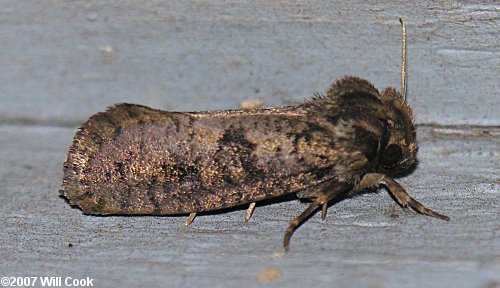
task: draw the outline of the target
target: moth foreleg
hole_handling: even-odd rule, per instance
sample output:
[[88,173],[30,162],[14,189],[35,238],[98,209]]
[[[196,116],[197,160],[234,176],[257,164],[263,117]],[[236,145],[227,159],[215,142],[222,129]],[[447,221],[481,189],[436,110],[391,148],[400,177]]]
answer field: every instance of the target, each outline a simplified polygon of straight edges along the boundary
[[362,190],[373,188],[378,188],[380,185],[381,181],[383,181],[384,177],[387,177],[383,174],[377,173],[369,173],[364,175],[354,188],[353,192],[363,191]]
[[385,185],[391,195],[393,195],[397,202],[404,207],[408,207],[408,206],[412,208],[416,211],[422,214],[448,221],[451,219],[448,216],[440,214],[432,210],[427,208],[423,205],[414,199],[409,195],[407,193],[404,188],[400,185],[396,181],[389,177],[385,176],[382,180],[381,183]]

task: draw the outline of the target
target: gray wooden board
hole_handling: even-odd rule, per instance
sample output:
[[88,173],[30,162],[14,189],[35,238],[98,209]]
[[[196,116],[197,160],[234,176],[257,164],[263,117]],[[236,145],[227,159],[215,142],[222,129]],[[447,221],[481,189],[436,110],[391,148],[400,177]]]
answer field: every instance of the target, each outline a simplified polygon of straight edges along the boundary
[[[93,277],[95,286],[208,287],[443,287],[496,287],[500,285],[499,195],[500,129],[486,126],[499,126],[500,6],[497,1],[376,1],[148,1],[54,1],[0,0],[0,263],[0,276]],[[420,164],[415,173],[399,180],[415,198],[453,219],[448,223],[401,209],[384,191],[343,201],[330,208],[326,223],[317,214],[298,230],[292,240],[290,253],[282,253],[282,238],[289,221],[307,206],[297,201],[258,206],[250,222],[243,224],[244,210],[198,217],[190,228],[183,227],[184,217],[87,217],[58,197],[62,175],[62,163],[76,127],[94,113],[117,102],[132,102],[173,111],[237,108],[244,99],[261,99],[266,107],[293,104],[318,92],[324,92],[333,80],[347,74],[365,77],[381,89],[400,85],[400,26],[396,16],[404,16],[408,24],[409,98],[419,124]],[[281,275],[267,285],[257,279],[262,271],[280,271]],[[484,125],[469,129],[461,125]]]
[[83,215],[80,210],[72,208],[58,194],[62,176],[62,163],[75,129],[68,128],[2,125],[0,129],[0,244],[0,276],[57,276],[78,278],[91,277],[97,287],[201,287],[257,287],[265,285],[257,279],[260,272],[272,267],[282,274],[265,287],[498,287],[500,280],[499,196],[500,192],[500,129],[419,127],[420,164],[414,173],[400,180],[410,193],[429,207],[452,217],[450,222],[433,219],[399,207],[383,190],[376,194],[368,194],[345,200],[331,207],[325,223],[317,213],[295,232],[289,253],[284,253],[282,243],[284,232],[290,220],[301,212],[307,205],[296,200],[257,207],[251,220],[244,225],[244,209],[219,214],[199,216],[189,228],[183,226],[186,217],[99,217]]
[[38,123],[75,126],[97,111],[117,102],[132,102],[172,110],[197,110],[235,108],[244,99],[259,98],[269,105],[296,103],[316,92],[324,92],[335,79],[350,74],[367,78],[380,89],[390,86],[400,87],[400,25],[396,16],[405,16],[408,26],[409,101],[415,109],[418,124],[436,123],[447,125],[499,125],[500,48],[499,44],[500,6],[497,1],[335,1],[204,1],[18,1],[0,0],[0,64],[0,84],[1,90],[0,121],[11,123]]

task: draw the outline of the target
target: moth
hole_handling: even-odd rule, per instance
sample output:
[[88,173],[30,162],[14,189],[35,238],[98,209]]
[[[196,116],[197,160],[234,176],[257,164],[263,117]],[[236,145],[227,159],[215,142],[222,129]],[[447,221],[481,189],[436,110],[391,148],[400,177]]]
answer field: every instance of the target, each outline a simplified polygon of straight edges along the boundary
[[427,208],[408,195],[404,188],[392,178],[415,164],[417,152],[416,131],[412,116],[412,110],[405,100],[406,80],[405,24],[401,18],[403,34],[402,81],[402,94],[390,87],[380,93],[370,82],[356,77],[345,77],[335,82],[323,96],[319,94],[297,106],[200,112],[169,112],[131,104],[118,104],[92,116],[77,130],[64,163],[63,196],[85,213],[96,215],[161,215],[190,214],[186,224],[190,224],[198,212],[212,211],[249,204],[245,220],[250,218],[257,202],[292,193],[300,199],[311,202],[307,209],[290,223],[284,238],[284,246],[287,251],[292,234],[315,211],[321,209],[323,221],[326,216],[328,205],[333,199],[384,186],[401,206],[410,207],[423,214],[445,220],[450,218]]

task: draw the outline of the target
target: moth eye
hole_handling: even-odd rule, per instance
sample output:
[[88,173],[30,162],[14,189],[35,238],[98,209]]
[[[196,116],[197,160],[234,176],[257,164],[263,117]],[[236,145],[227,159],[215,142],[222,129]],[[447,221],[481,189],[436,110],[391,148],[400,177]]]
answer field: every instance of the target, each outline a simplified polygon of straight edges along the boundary
[[390,144],[383,153],[381,160],[381,164],[385,166],[391,166],[399,162],[402,157],[402,151],[401,147],[395,144]]

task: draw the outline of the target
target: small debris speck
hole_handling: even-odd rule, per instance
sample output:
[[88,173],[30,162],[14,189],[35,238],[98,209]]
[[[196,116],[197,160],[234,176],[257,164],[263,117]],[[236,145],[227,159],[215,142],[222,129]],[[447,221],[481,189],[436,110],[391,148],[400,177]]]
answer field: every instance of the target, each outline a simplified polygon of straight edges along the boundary
[[256,99],[249,99],[241,102],[240,107],[242,109],[250,109],[257,108],[263,105],[263,101]]
[[261,282],[273,282],[280,278],[282,275],[282,273],[280,269],[273,267],[266,267],[264,270],[257,275],[257,280]]

